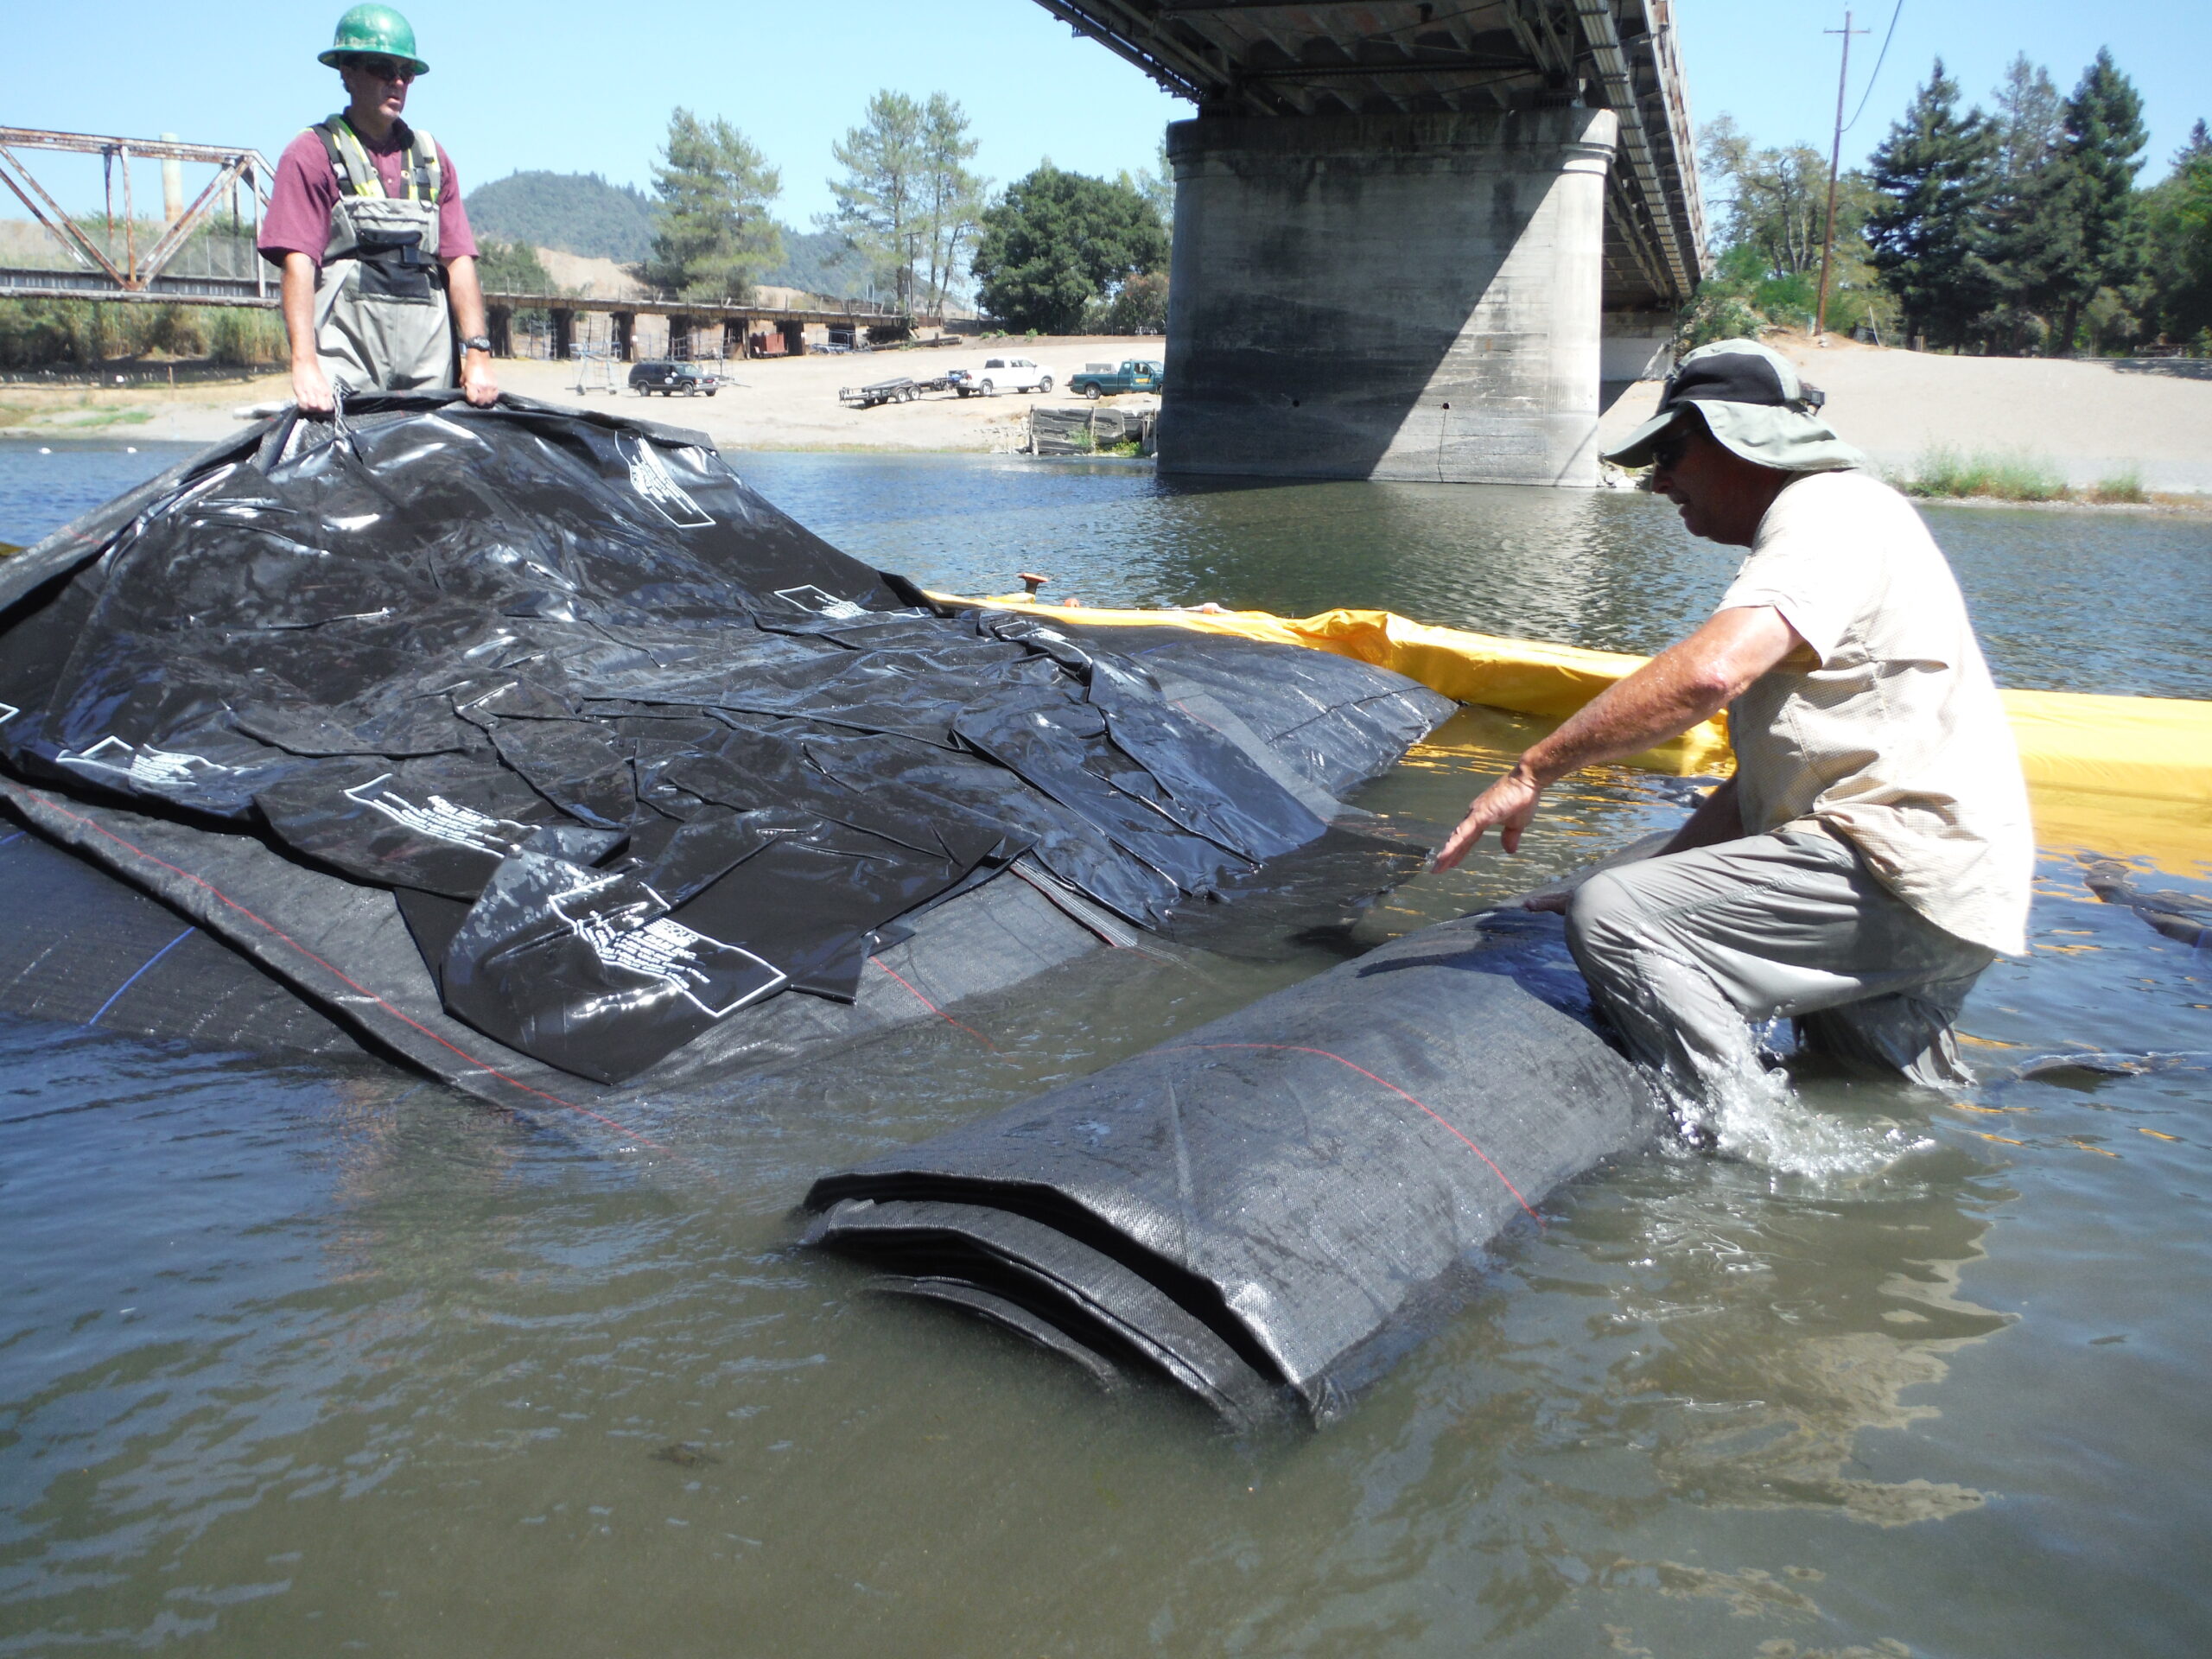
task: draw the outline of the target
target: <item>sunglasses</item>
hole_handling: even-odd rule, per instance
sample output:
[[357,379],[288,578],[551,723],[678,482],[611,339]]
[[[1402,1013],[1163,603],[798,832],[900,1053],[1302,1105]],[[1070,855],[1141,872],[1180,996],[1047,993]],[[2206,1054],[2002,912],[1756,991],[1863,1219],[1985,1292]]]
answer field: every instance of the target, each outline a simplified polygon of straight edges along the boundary
[[1678,466],[1692,446],[1694,439],[1689,435],[1673,435],[1656,443],[1650,451],[1653,470],[1670,470]]
[[370,76],[387,82],[410,83],[417,75],[412,65],[391,59],[357,57],[353,60],[353,66]]

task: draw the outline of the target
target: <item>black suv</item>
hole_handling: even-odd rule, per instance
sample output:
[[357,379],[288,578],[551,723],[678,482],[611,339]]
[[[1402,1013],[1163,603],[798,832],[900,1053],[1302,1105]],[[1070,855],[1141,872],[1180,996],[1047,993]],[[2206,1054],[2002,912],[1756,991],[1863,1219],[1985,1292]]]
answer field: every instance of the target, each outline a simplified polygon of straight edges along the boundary
[[628,385],[642,395],[649,396],[657,391],[664,396],[703,394],[711,397],[719,388],[719,376],[693,363],[667,360],[639,363],[630,372]]

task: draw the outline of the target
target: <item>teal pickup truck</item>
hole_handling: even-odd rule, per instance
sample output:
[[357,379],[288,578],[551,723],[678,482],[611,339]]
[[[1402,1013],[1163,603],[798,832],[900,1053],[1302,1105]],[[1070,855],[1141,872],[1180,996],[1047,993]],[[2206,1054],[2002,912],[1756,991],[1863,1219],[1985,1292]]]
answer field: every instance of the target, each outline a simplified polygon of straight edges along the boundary
[[1069,380],[1069,391],[1091,399],[1131,391],[1159,392],[1164,386],[1164,367],[1158,360],[1129,359],[1117,365],[1089,363]]

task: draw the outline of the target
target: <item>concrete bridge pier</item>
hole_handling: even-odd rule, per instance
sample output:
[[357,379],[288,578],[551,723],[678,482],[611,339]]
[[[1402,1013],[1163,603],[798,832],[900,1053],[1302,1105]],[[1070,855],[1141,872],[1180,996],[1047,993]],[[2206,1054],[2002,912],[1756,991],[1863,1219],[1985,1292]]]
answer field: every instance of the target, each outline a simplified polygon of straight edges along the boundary
[[1594,486],[1600,386],[1605,192],[1618,127],[1611,110],[1553,107],[1489,112],[1200,118],[1171,125],[1167,146],[1177,183],[1165,391],[1158,442],[1162,469],[1178,473]]

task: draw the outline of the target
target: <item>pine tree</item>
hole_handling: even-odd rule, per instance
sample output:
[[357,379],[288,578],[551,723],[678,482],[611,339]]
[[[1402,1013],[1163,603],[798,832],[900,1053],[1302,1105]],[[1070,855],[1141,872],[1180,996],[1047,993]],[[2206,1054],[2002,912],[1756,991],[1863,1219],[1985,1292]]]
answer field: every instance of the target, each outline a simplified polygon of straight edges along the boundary
[[870,98],[863,122],[833,144],[833,157],[845,170],[843,178],[829,181],[838,207],[823,226],[840,230],[868,257],[878,279],[892,288],[901,303],[911,305],[917,231],[924,190],[924,109],[912,97],[885,88]]
[[2041,329],[2032,305],[2043,284],[2043,249],[2035,222],[2038,181],[2056,152],[2063,133],[2063,100],[2046,70],[2018,54],[1993,95],[1997,143],[1993,188],[1986,211],[1990,231],[1988,257],[1996,277],[1998,300],[1981,328],[1986,341],[2012,355],[2020,354],[2031,332]]
[[2172,175],[2146,194],[2150,275],[2157,325],[2166,336],[2179,342],[2212,344],[2212,130],[2199,118],[2185,144],[2175,154]]
[[2037,175],[2027,195],[2019,244],[2023,258],[2030,262],[2028,289],[2036,302],[2057,317],[2052,345],[2059,355],[2072,352],[2083,308],[2103,288],[2123,289],[2135,282],[2142,269],[2144,226],[2133,188],[2147,136],[2142,123],[2140,96],[2101,48],[2063,107],[2057,150]]
[[931,308],[941,311],[950,291],[957,281],[962,262],[973,248],[984,205],[984,181],[965,167],[979,150],[979,142],[969,135],[968,118],[960,104],[942,92],[932,93],[924,111],[922,138],[923,171],[923,213],[927,232],[927,290]]
[[721,118],[706,124],[680,106],[672,111],[663,160],[654,169],[658,203],[652,255],[647,264],[648,279],[690,300],[744,302],[759,275],[782,259],[781,229],[768,214],[768,204],[780,191],[780,175],[742,135]]
[[2007,67],[2005,79],[1993,92],[1992,123],[1997,135],[1996,171],[2002,188],[2016,190],[2046,162],[2056,148],[2062,134],[2063,102],[2046,68],[2032,65],[2023,53]]
[[1996,275],[1989,263],[1988,207],[1995,186],[1998,133],[1978,108],[1958,114],[1959,87],[1937,59],[1929,80],[1871,158],[1870,179],[1881,198],[1866,220],[1874,267],[1903,309],[1908,334],[1924,334],[1939,345],[1966,345],[1999,292]]

